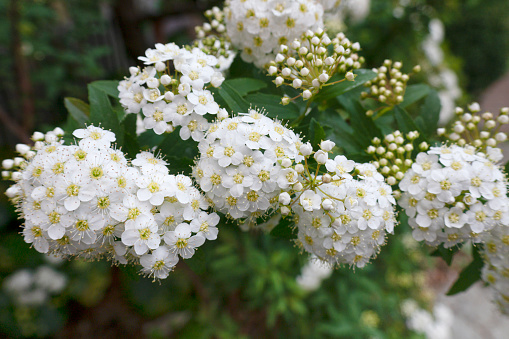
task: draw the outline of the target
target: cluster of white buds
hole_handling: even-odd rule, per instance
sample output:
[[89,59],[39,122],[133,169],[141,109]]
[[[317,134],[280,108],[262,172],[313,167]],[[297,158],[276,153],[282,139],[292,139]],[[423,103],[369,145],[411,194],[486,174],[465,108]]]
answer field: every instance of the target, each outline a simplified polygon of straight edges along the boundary
[[[376,137],[372,140],[372,144],[365,151],[376,159],[373,163],[380,173],[385,177],[387,182],[391,185],[397,185],[403,178],[408,169],[412,167],[413,163],[412,153],[414,149],[414,142],[419,136],[419,132],[412,131],[404,135],[399,130],[385,136],[383,141]],[[427,151],[429,146],[425,141],[418,146],[420,151]]]
[[[200,187],[216,210],[224,213],[235,219],[249,218],[254,219],[266,213],[276,204],[279,193],[295,182],[297,175],[289,182],[288,167],[295,161],[302,159],[298,150],[301,140],[293,131],[287,128],[280,122],[267,117],[257,110],[252,109],[246,114],[241,113],[235,117],[225,119],[211,126],[206,136],[198,145],[200,155],[193,170],[193,174]],[[251,223],[247,221],[246,226]]]
[[184,141],[190,138],[199,142],[210,125],[206,117],[207,114],[220,117],[227,117],[227,112],[216,103],[212,94],[207,88],[208,86],[219,87],[224,80],[223,74],[216,69],[218,61],[216,57],[204,53],[198,48],[194,48],[190,51],[173,43],[168,44],[156,44],[155,49],[147,49],[146,56],[138,58],[147,66],[142,69],[135,67],[130,67],[131,76],[120,82],[118,87],[120,102],[127,113],[137,114],[141,111],[144,117],[143,123],[146,129],[152,129],[157,135],[173,131],[177,126],[181,126],[180,136]]
[[[277,78],[273,81],[277,86],[288,85],[303,92],[295,98],[284,97],[281,103],[286,104],[301,96],[305,100],[309,100],[323,87],[344,81],[354,81],[355,77],[353,70],[360,68],[363,61],[356,52],[360,51],[360,44],[351,42],[343,33],[339,33],[332,39],[320,28],[314,31],[308,30],[300,39],[296,39],[288,45],[282,44],[278,53],[268,68],[268,74]],[[333,82],[329,82],[335,73],[340,73],[343,78]]]
[[46,133],[35,131],[30,139],[35,143],[31,146],[26,144],[18,144],[14,147],[16,151],[20,156],[13,159],[4,159],[1,164],[2,169],[1,174],[3,180],[19,180],[22,174],[20,172],[26,165],[28,161],[36,155],[38,150],[42,149],[46,143],[54,143],[60,141],[64,134],[64,132],[59,126],[53,130]]
[[498,144],[507,140],[507,134],[499,129],[504,125],[509,124],[509,107],[501,108],[498,117],[489,112],[482,112],[478,103],[471,103],[466,111],[458,106],[455,111],[456,117],[449,131],[444,128],[439,128],[437,131],[438,135],[443,137],[461,146],[469,144],[486,152],[492,161],[497,162],[502,159],[501,149],[494,149]]
[[[364,86],[369,88],[369,91],[363,92],[361,94],[362,99],[371,98],[381,103],[385,106],[392,107],[403,102],[408,80],[409,80],[411,74],[405,74],[401,72],[402,64],[401,62],[395,62],[387,59],[380,68],[374,68],[373,71],[377,74],[376,78],[365,83]],[[413,69],[414,74],[420,72],[420,66],[415,66]],[[367,112],[368,116],[372,116],[375,112],[371,110]]]
[[213,7],[211,10],[207,10],[204,14],[208,22],[206,22],[201,26],[196,26],[195,28],[197,39],[193,42],[192,47],[196,47],[201,49],[206,54],[215,56],[218,61],[216,67],[219,71],[224,72],[229,69],[234,59],[236,54],[234,50],[232,50],[230,41],[226,34],[225,20],[225,12],[217,7]]
[[[495,301],[498,305],[502,313],[509,314],[509,231],[509,227],[497,225],[492,231],[483,235],[483,239],[485,244],[483,254],[485,263],[482,272],[482,278],[492,289]],[[505,225],[509,224],[509,215],[505,215],[506,220]]]
[[472,146],[461,147],[456,145],[451,146],[433,147],[427,152],[419,153],[412,167],[405,174],[399,185],[402,195],[399,203],[404,209],[409,218],[409,223],[413,230],[412,236],[418,241],[424,240],[428,245],[435,246],[443,244],[447,249],[468,239],[474,242],[480,242],[480,234],[491,229],[499,222],[509,227],[509,199],[507,195],[507,180],[504,173],[486,157],[484,153],[479,152]]
[[155,278],[165,278],[178,261],[178,256],[187,259],[194,254],[195,248],[203,244],[205,239],[214,240],[217,236],[217,224],[220,218],[214,213],[208,215],[205,211],[209,207],[204,197],[193,186],[190,178],[183,175],[169,175],[165,162],[148,152],[141,152],[130,164],[122,152],[112,147],[111,143],[115,141],[115,133],[93,126],[76,130],[72,134],[80,140],[76,145],[65,145],[60,141],[43,142],[33,157],[20,167],[20,175],[12,176],[16,183],[5,192],[16,205],[21,217],[25,219],[23,234],[26,242],[32,244],[36,251],[62,257],[76,256],[91,260],[106,256],[114,262],[124,264],[129,262],[138,263],[143,266],[142,272]]
[[[332,141],[327,140],[320,143],[320,149],[315,152],[309,143],[300,146],[300,152],[304,159],[304,163],[299,163],[288,170],[295,173],[297,181],[279,196],[280,211],[284,215],[292,214],[298,233],[297,245],[329,265],[346,264],[362,267],[374,257],[385,242],[386,233],[393,233],[395,222],[394,208],[395,202],[391,187],[384,183],[384,179],[372,164],[358,164],[341,155],[329,160],[329,154],[334,146]],[[316,163],[316,168],[311,168],[311,163]]]
[[264,68],[275,56],[279,50],[279,46],[295,39],[308,30],[313,30],[323,27],[323,9],[321,5],[313,0],[285,1],[275,0],[255,0],[251,1],[237,0],[230,0],[228,8],[225,8],[227,33],[233,45],[239,49],[243,60],[254,64],[260,68]]

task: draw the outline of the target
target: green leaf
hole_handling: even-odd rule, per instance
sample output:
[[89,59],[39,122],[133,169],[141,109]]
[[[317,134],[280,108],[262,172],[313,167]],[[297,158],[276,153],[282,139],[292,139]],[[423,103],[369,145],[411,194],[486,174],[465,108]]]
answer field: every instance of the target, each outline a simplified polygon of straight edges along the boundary
[[419,127],[417,126],[411,116],[402,108],[398,106],[395,106],[393,111],[394,115],[398,128],[401,132],[406,134],[407,133],[411,131],[418,131],[422,134]]
[[425,84],[414,84],[416,85],[411,85],[407,87],[405,93],[403,102],[399,105],[400,107],[405,108],[416,102],[421,99],[427,96],[431,90],[429,86]]
[[159,135],[155,133],[151,130],[147,130],[138,136],[138,141],[141,148],[147,149],[151,149],[161,144],[162,141],[164,140],[165,136],[164,134]]
[[165,157],[165,158],[170,164],[172,174],[176,174],[178,172],[183,172],[188,176],[191,172],[191,166],[193,165],[194,159],[198,153],[197,143],[191,139],[185,140],[185,141],[180,138],[178,131],[174,131],[174,132],[167,134],[158,147],[156,154],[159,150]]
[[294,226],[293,222],[288,218],[284,219],[282,218],[279,223],[270,233],[270,235],[287,239],[292,239],[296,238],[296,229]]
[[421,130],[428,136],[434,135],[438,126],[439,117],[441,109],[441,102],[439,97],[437,91],[431,90],[420,109],[420,113],[415,121],[416,125],[421,126]]
[[261,93],[246,95],[245,99],[253,106],[259,108],[264,108],[266,111],[268,116],[272,118],[286,119],[287,120],[297,118],[299,115],[299,110],[297,105],[293,103],[284,106],[280,103],[282,97],[277,95]]
[[68,97],[64,99],[64,104],[67,110],[74,120],[81,125],[84,125],[89,122],[90,108],[88,104],[81,100],[76,98]]
[[318,121],[313,118],[312,118],[310,122],[309,128],[309,132],[308,136],[313,147],[314,148],[318,147],[322,140],[324,140],[326,137],[325,131]]
[[244,96],[251,92],[254,92],[267,87],[267,83],[263,81],[258,79],[248,78],[234,78],[236,79],[227,80],[223,82],[223,86],[226,83],[232,87],[237,91],[239,95]]
[[[375,78],[377,74],[371,70],[363,69],[359,69],[352,72],[357,75],[354,81],[349,81],[345,80],[339,83],[329,86],[323,87],[313,100],[318,101],[328,100],[341,95],[360,86],[369,81]],[[345,76],[337,74],[330,79],[329,82],[339,81]]]
[[140,152],[140,147],[136,133],[136,124],[137,116],[134,114],[128,114],[122,123],[124,130],[124,143],[122,149],[122,151],[128,155],[132,159],[136,158],[136,154]]
[[457,280],[449,290],[446,295],[450,296],[464,291],[476,282],[481,279],[481,274],[482,268],[484,264],[483,260],[480,254],[480,248],[479,244],[478,246],[473,246],[473,260],[460,274]]
[[371,140],[375,137],[383,138],[383,136],[381,131],[371,118],[366,116],[365,111],[361,104],[358,100],[351,98],[348,95],[338,96],[337,100],[345,109],[350,117],[350,123],[354,131],[354,139],[361,145],[363,150],[371,144]]
[[114,98],[118,99],[119,92],[117,88],[119,84],[119,81],[115,80],[99,80],[101,81],[97,81],[93,82],[94,86],[98,89],[104,92],[108,95]]
[[226,81],[221,87],[218,91],[219,94],[224,100],[230,109],[234,113],[243,113],[241,112],[247,113],[249,107],[249,103],[229,84]]
[[90,122],[105,129],[110,130],[116,134],[117,142],[121,147],[123,143],[123,129],[122,129],[117,115],[110,102],[108,95],[101,87],[100,82],[93,82],[88,85],[88,90],[90,106]]

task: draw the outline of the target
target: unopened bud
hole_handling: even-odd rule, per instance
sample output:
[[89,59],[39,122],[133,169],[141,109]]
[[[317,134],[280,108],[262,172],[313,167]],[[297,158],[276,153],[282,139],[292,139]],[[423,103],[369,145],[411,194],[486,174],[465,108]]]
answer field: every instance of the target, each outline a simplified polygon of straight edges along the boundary
[[322,182],[325,183],[329,183],[333,180],[332,179],[331,175],[330,175],[326,173],[326,175],[325,173],[322,177]]

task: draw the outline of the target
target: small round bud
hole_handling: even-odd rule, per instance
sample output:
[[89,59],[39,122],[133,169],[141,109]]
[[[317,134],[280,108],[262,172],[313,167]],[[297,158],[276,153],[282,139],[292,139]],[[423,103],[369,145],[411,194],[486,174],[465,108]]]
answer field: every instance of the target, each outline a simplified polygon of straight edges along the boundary
[[508,124],[509,122],[509,116],[507,115],[500,115],[499,117],[498,115],[497,121],[501,124]]
[[169,75],[165,74],[161,76],[160,81],[163,86],[168,86],[171,82],[171,77]]
[[372,144],[376,145],[380,144],[381,140],[377,137],[376,137],[372,139]]
[[386,150],[385,149],[384,147],[380,146],[376,148],[376,152],[379,156],[380,155],[384,154]]
[[229,118],[227,117],[229,116],[227,111],[225,111],[227,110],[223,108],[219,110],[217,114],[217,117],[222,120],[223,119]]
[[366,116],[369,117],[373,116],[374,112],[373,110],[369,110],[367,111],[366,112]]
[[33,141],[40,141],[44,140],[44,134],[40,132],[37,131],[33,133],[32,138]]
[[289,77],[291,74],[291,69],[286,67],[282,69],[281,74],[285,77]]
[[302,183],[298,182],[297,183],[293,185],[293,190],[298,191],[298,192],[302,191],[303,187]]
[[318,164],[325,164],[328,159],[328,154],[322,150],[317,150],[314,155],[314,159],[316,160]]
[[310,72],[308,68],[304,67],[300,70],[300,74],[305,77],[308,75],[309,75]]
[[429,146],[427,142],[423,142],[419,144],[419,148],[421,151],[425,151],[428,150]]
[[473,144],[474,147],[481,147],[483,144],[482,140],[479,139],[475,139],[472,144]]
[[277,63],[281,63],[285,60],[285,56],[279,53],[276,55],[275,62]]
[[281,162],[281,166],[286,168],[291,166],[292,164],[292,160],[288,158],[284,158]]
[[302,95],[304,100],[308,100],[312,95],[312,94],[309,90],[305,90]]
[[18,144],[15,146],[16,152],[17,152],[22,155],[24,155],[28,152],[29,152],[31,148],[27,145],[25,144]]
[[330,152],[335,145],[335,143],[329,140],[326,140],[321,142],[320,147],[323,151],[328,152]]
[[410,152],[414,149],[413,145],[411,144],[408,144],[404,145],[404,147],[405,151]]
[[22,173],[20,172],[13,172],[11,175],[12,180],[17,181],[21,180],[22,178]]
[[302,85],[302,80],[298,79],[294,79],[292,85],[293,87],[297,89],[301,87]]
[[507,140],[507,134],[502,132],[500,132],[495,135],[495,139],[499,142],[503,142]]
[[412,166],[413,162],[411,159],[406,159],[404,160],[404,164],[407,168],[408,167]]
[[489,120],[485,122],[485,126],[487,129],[491,129],[495,127],[496,126],[496,122],[493,120]]
[[281,207],[280,211],[282,215],[286,215],[285,216],[290,214],[290,209],[288,207],[284,206],[282,207]]
[[291,200],[289,193],[285,192],[284,192],[279,195],[279,200],[278,198],[279,203],[283,205],[287,205],[290,204]]
[[484,120],[489,120],[493,119],[493,114],[489,112],[486,112],[481,115]]
[[155,67],[156,71],[161,72],[162,72],[166,69],[166,65],[163,62],[159,61],[155,63]]
[[287,105],[290,104],[291,100],[291,98],[285,95],[281,100],[281,104],[283,105]]
[[271,75],[271,76],[276,74],[277,72],[277,67],[273,66],[270,66],[268,70],[268,74]]
[[382,173],[382,174],[386,175],[390,173],[391,171],[391,170],[388,166],[384,166],[381,171]]
[[347,80],[348,81],[354,81],[355,79],[355,74],[352,72],[347,72],[345,76],[345,77]]
[[309,156],[313,151],[312,145],[308,142],[302,145],[301,145],[299,150],[302,155],[305,156]]
[[329,183],[333,180],[332,179],[331,175],[330,175],[326,173],[326,175],[325,173],[322,177],[322,182],[325,183]]
[[471,104],[468,107],[468,108],[472,113],[476,113],[480,111],[480,105],[477,103],[475,102]]
[[164,99],[167,101],[171,101],[173,100],[175,96],[173,92],[169,91],[166,91],[164,95]]
[[2,179],[7,180],[10,178],[10,172],[8,171],[2,171],[1,174]]
[[294,168],[297,173],[303,173],[305,169],[303,165],[302,164],[298,164],[294,166],[296,167]]
[[323,73],[321,74],[320,74],[318,78],[320,82],[325,83],[329,80],[329,78],[328,74],[324,73]]
[[325,211],[327,211],[332,210],[334,206],[333,207],[333,202],[329,199],[324,199],[322,203],[322,206]]
[[446,131],[445,128],[438,128],[437,130],[437,134],[440,136],[444,135]]
[[481,139],[485,139],[489,138],[490,134],[489,132],[485,131],[481,131],[480,133],[480,137]]
[[490,139],[486,140],[486,145],[491,147],[495,147],[497,143],[495,139],[493,138],[488,138]]
[[159,85],[159,80],[156,78],[151,78],[147,79],[146,83],[148,87],[149,88],[153,89],[158,87]]
[[369,147],[368,145],[367,152],[369,154],[374,154],[376,152],[376,148],[374,146],[370,145]]
[[386,166],[388,164],[388,160],[385,158],[381,158],[379,162],[380,162],[380,166]]
[[287,59],[287,64],[288,66],[292,66],[295,65],[296,61],[296,59],[292,57],[291,57]]
[[284,79],[282,77],[278,76],[278,78],[277,76],[275,80],[275,84],[276,86],[280,86],[284,83]]
[[12,169],[14,165],[14,160],[12,159],[6,159],[2,161],[2,168],[8,170]]
[[138,67],[131,66],[133,67],[129,67],[129,71],[132,76],[135,76],[137,73],[138,75],[139,69]]
[[63,129],[59,127],[56,127],[53,131],[54,134],[59,137],[62,137],[65,133]]
[[415,73],[419,73],[421,70],[421,66],[419,65],[417,65],[413,67],[413,72]]
[[393,184],[394,186],[397,182],[397,181],[392,175],[391,177],[387,178],[387,183],[392,186]]

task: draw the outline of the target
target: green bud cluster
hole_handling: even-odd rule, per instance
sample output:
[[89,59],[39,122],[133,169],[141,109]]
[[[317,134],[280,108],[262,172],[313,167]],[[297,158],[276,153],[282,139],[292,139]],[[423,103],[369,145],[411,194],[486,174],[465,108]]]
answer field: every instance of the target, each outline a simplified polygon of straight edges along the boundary
[[[418,131],[412,131],[404,135],[400,131],[396,131],[391,134],[386,135],[382,141],[376,137],[372,140],[372,144],[365,151],[376,159],[373,163],[381,174],[385,177],[388,184],[395,185],[399,183],[403,178],[405,173],[413,165],[412,152],[414,149],[414,141],[420,137]],[[426,142],[422,142],[418,147],[420,151],[424,151],[428,150],[429,146]]]
[[[280,50],[274,61],[270,62],[267,69],[269,75],[277,78],[273,81],[277,86],[286,85],[301,90],[301,94],[294,98],[284,97],[281,104],[287,104],[301,96],[304,100],[308,100],[318,93],[322,87],[328,86],[343,81],[354,81],[355,77],[353,70],[360,68],[364,60],[356,54],[360,49],[359,43],[352,43],[343,33],[339,33],[332,40],[321,28],[314,32],[309,30],[302,35],[301,39],[296,39],[288,45],[281,45]],[[338,81],[329,82],[335,73],[342,74]]]
[[450,128],[441,128],[437,129],[437,134],[461,146],[469,144],[485,152],[487,147],[497,147],[498,144],[507,140],[507,134],[499,130],[504,125],[509,124],[509,107],[501,108],[498,117],[490,112],[482,112],[478,103],[473,103],[468,106],[468,110],[458,107],[455,110],[456,115]]
[[[411,74],[405,74],[400,71],[403,65],[401,62],[396,62],[386,59],[381,67],[372,69],[377,74],[376,78],[370,81],[366,82],[364,86],[370,89],[362,93],[360,97],[364,99],[369,98],[376,100],[385,106],[392,107],[403,102],[404,96],[409,78]],[[416,73],[420,71],[420,66],[415,66],[412,72]],[[367,115],[373,115],[374,111],[368,111]]]

